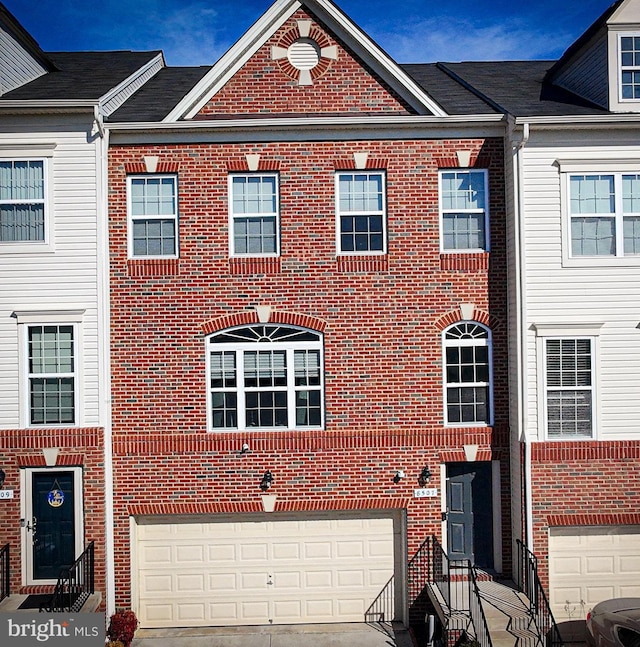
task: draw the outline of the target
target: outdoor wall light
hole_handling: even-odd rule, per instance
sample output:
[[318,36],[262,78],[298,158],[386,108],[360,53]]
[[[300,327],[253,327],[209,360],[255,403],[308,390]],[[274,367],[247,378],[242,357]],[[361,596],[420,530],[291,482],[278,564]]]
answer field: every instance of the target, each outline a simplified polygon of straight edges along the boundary
[[250,451],[250,447],[249,447],[248,443],[243,443],[240,452],[240,454],[244,454]]
[[403,470],[397,470],[395,474],[393,480],[396,484],[397,483],[404,478],[405,478],[405,474]]
[[273,483],[274,479],[271,471],[267,470],[264,474],[260,483],[260,489],[264,491],[268,490]]
[[425,466],[422,470],[418,478],[418,484],[423,488],[427,485],[431,478],[432,474],[428,466]]
[[6,476],[5,472],[1,469],[0,470],[0,489],[3,488]]

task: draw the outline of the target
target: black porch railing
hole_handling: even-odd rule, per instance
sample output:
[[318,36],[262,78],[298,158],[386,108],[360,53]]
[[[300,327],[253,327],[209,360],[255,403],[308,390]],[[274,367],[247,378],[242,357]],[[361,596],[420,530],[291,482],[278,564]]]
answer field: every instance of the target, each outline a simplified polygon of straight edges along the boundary
[[61,571],[53,594],[48,602],[40,607],[40,611],[55,612],[78,612],[82,607],[90,595],[94,593],[94,578],[95,556],[94,542],[91,542],[70,568]]
[[516,540],[516,565],[515,582],[517,586],[528,598],[530,605],[530,614],[537,628],[538,644],[542,647],[563,647],[564,644],[554,618],[546,595],[539,578],[536,557],[520,540]]
[[380,593],[365,613],[365,622],[370,623],[390,623],[394,620],[395,610],[394,577],[392,576],[383,588]]
[[0,550],[0,601],[4,599],[10,595],[10,550],[8,542]]

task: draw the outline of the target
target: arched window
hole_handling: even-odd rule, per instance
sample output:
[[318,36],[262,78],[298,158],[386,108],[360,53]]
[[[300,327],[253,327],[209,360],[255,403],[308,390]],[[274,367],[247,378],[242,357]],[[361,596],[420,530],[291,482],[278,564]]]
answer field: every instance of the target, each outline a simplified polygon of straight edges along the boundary
[[492,366],[490,338],[490,331],[480,324],[473,322],[462,322],[449,328],[444,332],[443,339],[445,358],[445,406],[446,424],[453,425],[492,424]]
[[209,426],[211,430],[267,428],[321,428],[323,424],[323,373],[322,336],[316,332],[298,327],[266,324],[229,329],[210,336],[207,341],[207,354],[209,401]]

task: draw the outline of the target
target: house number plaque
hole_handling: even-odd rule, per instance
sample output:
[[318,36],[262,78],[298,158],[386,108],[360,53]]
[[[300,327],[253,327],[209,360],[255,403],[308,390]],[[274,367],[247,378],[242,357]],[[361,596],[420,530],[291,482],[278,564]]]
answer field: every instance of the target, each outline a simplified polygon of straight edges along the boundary
[[14,490],[10,489],[4,489],[0,490],[0,500],[5,499],[13,499],[14,497]]

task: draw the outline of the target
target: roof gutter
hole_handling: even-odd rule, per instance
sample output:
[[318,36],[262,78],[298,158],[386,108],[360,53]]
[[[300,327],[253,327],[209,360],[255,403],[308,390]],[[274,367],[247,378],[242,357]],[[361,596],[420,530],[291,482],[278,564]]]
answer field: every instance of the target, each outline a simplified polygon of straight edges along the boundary
[[640,123],[640,113],[609,113],[601,115],[559,116],[528,116],[515,118],[515,125],[545,127],[560,127],[564,128],[568,125],[575,127],[594,127],[606,125],[626,125],[637,127]]
[[258,119],[254,118],[205,120],[168,122],[116,122],[107,124],[111,131],[131,132],[142,131],[202,130],[260,130],[279,129],[291,127],[303,128],[312,127],[325,128],[329,126],[345,128],[356,128],[377,127],[381,125],[400,126],[433,125],[459,125],[498,124],[505,120],[504,114],[491,114],[481,115],[459,115],[442,117],[409,115],[391,116],[343,117],[338,117],[276,118]]
[[104,119],[102,114],[98,105],[94,105],[94,118],[97,129],[101,139],[105,139],[105,130]]

